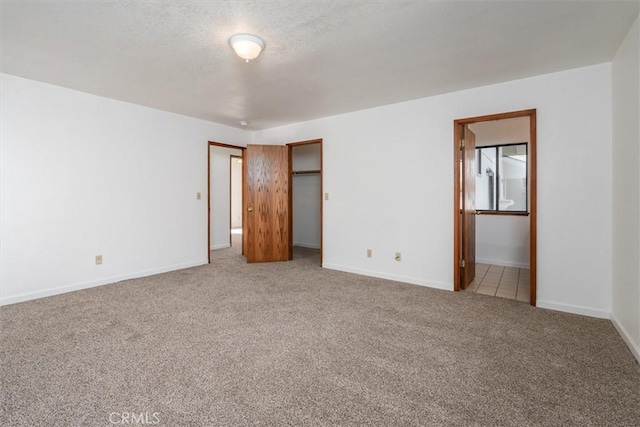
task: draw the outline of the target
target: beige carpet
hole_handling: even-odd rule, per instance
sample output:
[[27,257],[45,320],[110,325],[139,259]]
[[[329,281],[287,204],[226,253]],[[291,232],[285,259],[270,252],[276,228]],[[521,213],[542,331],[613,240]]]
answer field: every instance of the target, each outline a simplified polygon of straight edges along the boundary
[[537,309],[519,302],[467,293],[453,293],[321,269],[315,251],[297,251],[294,262],[247,265],[234,249],[214,252],[214,264],[8,306],[1,308],[1,426],[111,426],[134,422],[168,426],[319,425],[530,426],[637,426],[640,419],[640,368],[609,321]]

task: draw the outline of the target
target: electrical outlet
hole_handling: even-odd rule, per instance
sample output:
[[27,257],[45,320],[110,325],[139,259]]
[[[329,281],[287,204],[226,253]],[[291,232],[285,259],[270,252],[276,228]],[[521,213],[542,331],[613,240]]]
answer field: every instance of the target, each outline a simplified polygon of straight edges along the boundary
[[367,257],[370,258],[372,257],[372,249],[367,249]]
[[401,260],[401,254],[400,252],[396,252],[395,255],[395,261],[400,262]]
[[101,255],[96,255],[95,258],[95,264],[97,265],[101,265],[103,262],[103,256]]

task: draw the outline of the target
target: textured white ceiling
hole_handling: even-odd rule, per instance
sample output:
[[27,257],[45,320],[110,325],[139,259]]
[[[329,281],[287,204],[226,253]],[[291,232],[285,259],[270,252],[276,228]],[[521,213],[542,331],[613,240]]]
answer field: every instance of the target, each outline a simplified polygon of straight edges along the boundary
[[[609,61],[637,16],[640,1],[253,1],[74,1],[51,0],[39,2],[2,2],[2,71],[8,73],[142,105],[238,127],[241,120],[250,121],[249,129],[260,129],[534,75]],[[237,32],[253,33],[266,40],[266,49],[258,59],[247,64],[234,54],[227,40]]]

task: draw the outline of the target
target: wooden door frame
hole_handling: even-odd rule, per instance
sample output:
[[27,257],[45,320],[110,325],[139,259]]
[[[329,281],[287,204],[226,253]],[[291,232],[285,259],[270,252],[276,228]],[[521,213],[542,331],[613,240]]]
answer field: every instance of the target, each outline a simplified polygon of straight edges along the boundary
[[461,236],[460,227],[460,193],[461,189],[460,182],[460,165],[461,158],[460,141],[463,126],[475,123],[522,117],[529,117],[529,141],[527,162],[529,175],[529,202],[530,257],[530,304],[535,306],[537,295],[537,166],[537,148],[536,109],[530,109],[454,120],[454,198],[454,232],[453,275],[454,291],[460,291],[460,271],[461,249],[460,240]]
[[293,160],[293,148],[297,146],[317,144],[320,144],[320,266],[322,266],[323,254],[323,173],[323,138],[318,138],[320,139],[307,140],[289,143],[286,144],[288,148],[289,166],[289,204],[288,208],[290,213],[289,218],[289,260],[293,259]]
[[[217,147],[235,149],[241,150],[241,156],[243,160],[243,171],[244,169],[244,151],[247,147],[212,141],[208,141],[207,144],[207,255],[208,263],[211,264],[211,248],[210,250],[211,242],[211,146]],[[244,226],[245,216],[244,207],[244,190],[243,192],[243,228]],[[243,187],[244,185],[244,172],[243,174]]]

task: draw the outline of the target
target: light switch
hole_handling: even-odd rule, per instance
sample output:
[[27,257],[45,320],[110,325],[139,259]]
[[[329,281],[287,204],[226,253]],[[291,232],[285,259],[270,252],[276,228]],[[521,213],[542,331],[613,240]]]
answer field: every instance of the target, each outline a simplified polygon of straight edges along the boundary
[[200,200],[201,198],[201,192],[197,192],[196,196],[197,200]]
[[324,196],[324,200],[329,200],[329,193],[325,193]]

